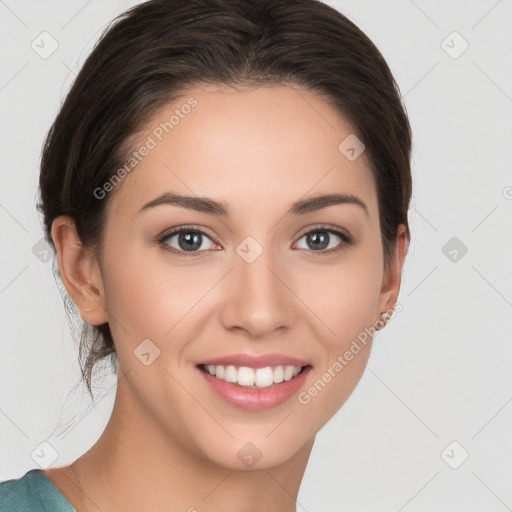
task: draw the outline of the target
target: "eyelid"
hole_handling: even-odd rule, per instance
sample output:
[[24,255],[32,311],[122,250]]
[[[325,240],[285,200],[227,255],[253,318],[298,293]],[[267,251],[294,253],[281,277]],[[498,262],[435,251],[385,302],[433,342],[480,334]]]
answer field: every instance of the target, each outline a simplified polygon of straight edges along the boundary
[[218,239],[212,234],[207,231],[207,228],[199,227],[196,225],[179,225],[164,231],[158,238],[160,239],[165,239],[175,234],[185,231],[197,232],[207,236],[214,241],[219,245],[221,245]]
[[339,236],[343,238],[346,243],[353,243],[354,240],[351,234],[346,230],[340,227],[335,225],[325,224],[315,224],[317,225],[309,226],[300,232],[299,239],[310,232],[321,231],[333,232]]

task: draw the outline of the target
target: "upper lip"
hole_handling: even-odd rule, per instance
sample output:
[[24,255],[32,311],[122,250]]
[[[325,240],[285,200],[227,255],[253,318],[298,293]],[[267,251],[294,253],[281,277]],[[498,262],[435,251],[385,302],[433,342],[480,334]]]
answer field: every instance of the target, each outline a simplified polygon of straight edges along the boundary
[[308,362],[297,358],[280,354],[274,353],[259,355],[254,355],[246,353],[239,354],[232,354],[199,362],[198,365],[220,365],[225,366],[229,365],[238,366],[245,366],[255,368],[261,368],[269,366],[294,366],[298,367],[309,366]]

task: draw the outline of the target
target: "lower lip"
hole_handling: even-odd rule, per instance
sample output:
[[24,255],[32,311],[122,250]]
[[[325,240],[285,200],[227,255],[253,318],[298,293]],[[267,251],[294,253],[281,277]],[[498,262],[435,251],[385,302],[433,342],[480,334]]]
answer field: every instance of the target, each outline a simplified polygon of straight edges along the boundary
[[312,367],[307,366],[295,377],[289,380],[264,388],[251,388],[245,387],[219,379],[196,367],[211,388],[217,395],[230,405],[243,409],[250,410],[267,410],[279,406],[288,400],[299,391]]

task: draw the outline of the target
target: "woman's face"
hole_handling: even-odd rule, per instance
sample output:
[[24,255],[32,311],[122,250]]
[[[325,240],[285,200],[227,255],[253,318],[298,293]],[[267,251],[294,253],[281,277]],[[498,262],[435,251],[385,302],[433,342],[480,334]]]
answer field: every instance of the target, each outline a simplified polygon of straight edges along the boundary
[[[224,467],[269,467],[288,460],[318,432],[348,398],[363,373],[370,352],[372,330],[382,313],[396,302],[399,283],[388,281],[384,272],[376,190],[365,154],[353,134],[353,130],[321,97],[297,88],[281,87],[238,90],[225,87],[189,90],[153,118],[132,148],[138,152],[105,200],[110,200],[104,235],[104,250],[100,263],[103,298],[125,383],[121,390],[134,426],[150,418],[166,436],[196,454]],[[209,375],[203,365],[210,362],[217,375]],[[305,368],[296,377],[286,366]],[[165,196],[190,198],[165,201]],[[340,195],[324,201],[318,197]],[[259,387],[248,387],[254,378]]]

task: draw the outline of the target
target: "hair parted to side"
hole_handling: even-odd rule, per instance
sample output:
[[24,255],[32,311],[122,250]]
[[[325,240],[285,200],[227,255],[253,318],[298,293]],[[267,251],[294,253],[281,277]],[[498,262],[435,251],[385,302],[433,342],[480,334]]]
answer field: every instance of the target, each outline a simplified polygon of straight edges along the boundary
[[[61,214],[73,217],[81,242],[100,256],[102,249],[102,231],[111,194],[100,200],[93,191],[106,183],[126,160],[132,138],[158,110],[180,95],[182,89],[209,84],[245,86],[294,85],[321,94],[353,127],[366,147],[365,155],[369,159],[377,190],[384,263],[386,269],[391,261],[398,224],[404,224],[410,242],[407,214],[412,191],[410,163],[411,129],[398,87],[384,58],[369,38],[347,18],[335,9],[317,0],[151,0],[135,6],[113,20],[105,30],[78,74],[44,141],[40,173],[40,202],[37,207],[43,214],[46,241],[55,249],[51,234],[52,221]],[[95,364],[108,356],[117,374],[117,354],[108,324],[90,326],[82,322],[79,359],[83,378],[92,397],[91,376]]]

